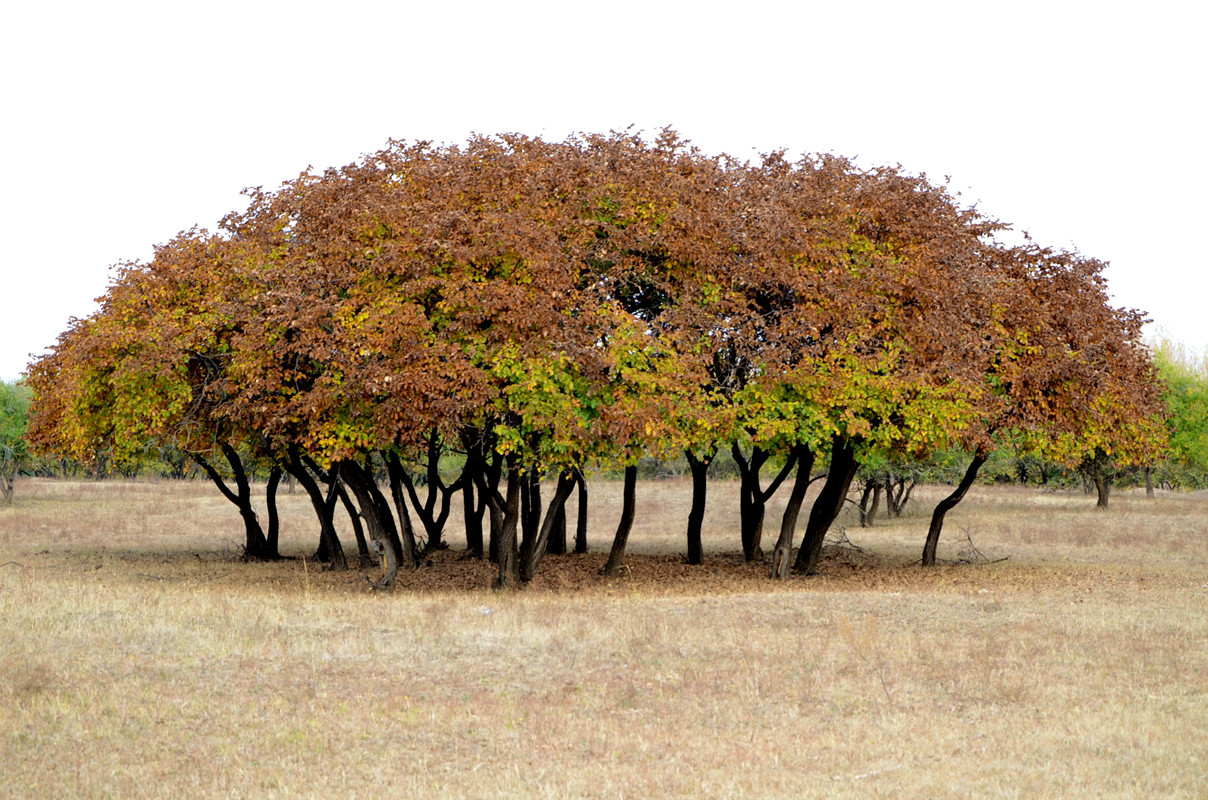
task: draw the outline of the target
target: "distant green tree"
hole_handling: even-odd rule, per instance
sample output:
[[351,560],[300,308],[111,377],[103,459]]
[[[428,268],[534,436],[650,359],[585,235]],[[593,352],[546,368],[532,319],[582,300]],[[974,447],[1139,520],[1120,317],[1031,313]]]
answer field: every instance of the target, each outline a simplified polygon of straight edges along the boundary
[[1181,343],[1163,337],[1155,346],[1154,360],[1164,384],[1163,397],[1169,409],[1169,415],[1166,420],[1170,446],[1163,472],[1174,483],[1199,487],[1208,480],[1208,355],[1194,352]]
[[30,392],[21,381],[11,383],[0,381],[0,504],[11,505],[14,484],[17,474],[28,458],[28,449],[24,437],[27,427]]

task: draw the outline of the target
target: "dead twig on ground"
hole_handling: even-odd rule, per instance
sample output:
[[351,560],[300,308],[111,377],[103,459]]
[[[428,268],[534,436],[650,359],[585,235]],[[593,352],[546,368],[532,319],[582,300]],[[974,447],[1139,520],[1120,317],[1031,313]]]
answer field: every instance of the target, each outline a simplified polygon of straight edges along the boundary
[[1009,556],[993,559],[987,556],[973,543],[970,531],[965,528],[960,528],[966,538],[963,549],[957,551],[958,559],[937,559],[937,563],[952,564],[991,564],[998,563],[1008,560]]
[[847,549],[857,552],[864,553],[864,549],[852,542],[848,536],[845,527],[841,527],[838,533],[832,536],[828,535],[824,540],[824,546]]

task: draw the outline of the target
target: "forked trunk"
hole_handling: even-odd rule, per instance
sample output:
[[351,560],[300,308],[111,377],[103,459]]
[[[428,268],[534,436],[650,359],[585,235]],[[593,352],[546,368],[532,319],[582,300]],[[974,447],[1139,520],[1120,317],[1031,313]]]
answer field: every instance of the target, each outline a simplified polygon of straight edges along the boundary
[[738,445],[733,444],[732,454],[739,467],[741,479],[740,521],[744,559],[747,563],[764,560],[761,543],[766,504],[793,468],[796,456],[791,454],[767,490],[761,489],[760,474],[762,467],[770,457],[770,452],[755,445],[750,460],[744,458]]
[[758,503],[759,487],[759,473],[770,454],[757,446],[753,447],[749,460],[744,456],[738,444],[734,443],[731,448],[732,455],[739,469],[740,477],[740,538],[745,562],[750,563],[762,557],[760,545],[764,512],[762,505]]
[[608,561],[601,572],[608,577],[616,577],[619,573],[622,566],[628,537],[631,530],[635,514],[635,501],[637,470],[637,465],[626,466],[624,473],[623,507],[621,517],[614,538]]
[[884,484],[880,478],[869,479],[865,485],[861,497],[859,507],[861,527],[874,527],[875,517],[879,507],[882,489]]
[[933,512],[929,529],[925,543],[922,559],[922,566],[934,566],[936,559],[936,554],[944,520],[946,514],[962,500],[973,483],[981,466],[985,463],[989,456],[988,452],[979,450],[968,467],[962,480],[954,492],[939,502]]

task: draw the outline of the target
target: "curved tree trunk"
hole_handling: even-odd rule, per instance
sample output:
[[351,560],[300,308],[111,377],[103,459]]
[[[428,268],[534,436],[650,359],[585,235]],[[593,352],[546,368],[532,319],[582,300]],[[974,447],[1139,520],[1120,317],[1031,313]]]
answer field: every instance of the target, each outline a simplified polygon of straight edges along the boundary
[[358,555],[362,565],[369,563],[371,558],[371,554],[368,546],[360,516],[341,480],[337,485],[337,495],[349,518],[354,534],[358,549]]
[[[312,507],[320,523],[320,541],[313,558],[317,561],[330,564],[339,569],[347,569],[347,563],[342,546],[334,528],[333,518],[334,514],[333,489],[338,497],[339,483],[336,466],[330,470],[327,477],[328,491],[326,496],[298,454],[296,448],[290,447],[285,467],[291,476],[303,487],[312,503]],[[351,509],[350,514],[355,514],[355,509]],[[310,467],[317,469],[313,462]]]
[[[352,460],[340,462],[339,473],[356,497],[371,540],[380,542],[394,551],[392,562],[408,568],[418,567],[416,547],[400,486],[392,482],[391,488],[396,506],[400,509],[401,536],[388,503],[378,486],[369,465],[363,466]],[[382,588],[393,582],[394,574],[383,577]]]
[[692,451],[686,451],[685,455],[691,472],[693,489],[691,506],[687,526],[687,562],[692,565],[700,565],[703,559],[702,536],[703,521],[706,507],[708,482],[707,477],[708,469],[716,455],[715,451],[703,457],[697,457]]
[[238,453],[226,442],[219,446],[230,466],[237,489],[233,492],[218,472],[204,457],[196,453],[189,454],[203,470],[224,496],[238,508],[245,530],[244,558],[251,560],[273,560],[279,556],[274,552],[269,553],[267,540],[254,509],[251,498],[250,483]]
[[1092,475],[1093,484],[1097,495],[1096,508],[1106,510],[1109,506],[1109,497],[1111,485],[1111,479],[1101,470],[1096,470]]
[[269,550],[267,540],[254,509],[251,498],[250,479],[243,467],[242,461],[232,446],[225,443],[220,447],[230,466],[237,486],[238,498],[237,505],[245,524],[246,539],[244,557],[250,560],[271,560],[277,558],[277,554]]
[[875,517],[880,504],[881,495],[884,485],[883,480],[879,477],[874,477],[867,482],[861,495],[859,507],[861,527],[874,527]]
[[741,544],[745,562],[750,563],[762,557],[760,545],[764,510],[757,502],[759,491],[759,474],[770,453],[757,446],[753,447],[750,460],[743,455],[739,446],[736,442],[731,445],[732,456],[739,469],[740,477],[740,526]]
[[267,552],[273,553],[275,558],[279,556],[279,530],[280,526],[279,513],[276,502],[277,493],[283,470],[280,466],[275,465],[271,468],[266,485],[266,501],[268,517],[268,529],[265,535]]
[[857,467],[853,445],[846,437],[835,436],[833,440],[830,467],[823,487],[811,510],[803,542],[795,563],[795,570],[809,574],[815,574],[825,535],[841,511]]
[[628,537],[631,530],[635,514],[635,501],[637,470],[637,465],[626,466],[624,473],[623,507],[621,517],[614,538],[608,561],[601,573],[610,577],[617,577],[622,566]]
[[555,494],[546,511],[544,520],[537,535],[522,548],[521,569],[520,576],[522,581],[527,582],[532,580],[548,548],[548,544],[559,514],[564,508],[564,504],[575,485],[573,474],[567,471],[560,474]]
[[789,500],[782,518],[782,525],[777,543],[773,552],[771,577],[775,579],[787,579],[791,569],[791,552],[798,518],[810,481],[810,475],[814,461],[814,454],[804,445],[796,445],[794,454],[797,464],[797,470]]
[[978,450],[968,468],[962,480],[954,492],[939,502],[934,510],[924,548],[922,559],[922,566],[934,566],[936,558],[936,553],[945,515],[962,500],[973,483],[981,466],[985,463],[989,456],[989,452]]

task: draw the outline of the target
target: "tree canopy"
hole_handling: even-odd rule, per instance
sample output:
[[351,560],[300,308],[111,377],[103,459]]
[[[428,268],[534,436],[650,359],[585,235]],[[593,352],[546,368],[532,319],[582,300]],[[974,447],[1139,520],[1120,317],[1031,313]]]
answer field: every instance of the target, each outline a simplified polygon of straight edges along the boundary
[[[430,538],[440,535],[434,506],[419,504],[409,473],[454,448],[466,453],[466,471],[456,484],[476,514],[493,511],[507,553],[533,477],[546,474],[570,477],[595,464],[632,467],[643,454],[688,455],[704,464],[721,448],[733,448],[744,466],[744,553],[758,558],[763,501],[795,465],[806,482],[816,454],[831,455],[823,508],[815,504],[797,565],[808,572],[860,459],[916,458],[959,445],[982,453],[1005,443],[1074,464],[1103,452],[1134,462],[1151,457],[1162,437],[1162,406],[1150,356],[1140,341],[1141,314],[1109,306],[1100,261],[1032,244],[1008,246],[998,239],[1007,226],[959,203],[945,187],[895,167],[861,168],[843,157],[766,154],[755,164],[703,153],[669,129],[649,141],[628,132],[546,141],[514,134],[475,138],[463,145],[396,142],[344,168],[302,174],[275,190],[250,189],[248,210],[226,216],[217,232],[190,229],[158,248],[150,262],[123,264],[96,314],[73,322],[51,353],[31,366],[29,384],[37,396],[30,437],[41,448],[86,459],[107,451],[120,462],[154,442],[171,441],[203,463],[222,452],[237,483],[243,460],[261,461],[314,479],[316,510],[329,517],[342,481],[355,491],[372,535],[403,564],[414,562],[405,486]],[[376,465],[390,471],[394,511],[372,478]],[[230,490],[249,526],[249,553],[259,545],[241,491]],[[764,490],[758,472],[771,457],[782,473]],[[515,582],[520,567],[501,557],[500,582]],[[526,527],[526,548],[546,546]]]

